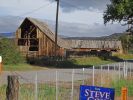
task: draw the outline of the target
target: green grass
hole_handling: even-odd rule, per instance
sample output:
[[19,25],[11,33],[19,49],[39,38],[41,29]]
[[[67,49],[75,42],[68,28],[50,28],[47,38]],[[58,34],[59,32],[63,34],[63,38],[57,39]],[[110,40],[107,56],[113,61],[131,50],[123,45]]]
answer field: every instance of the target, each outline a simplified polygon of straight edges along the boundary
[[[91,57],[85,57],[75,58],[71,58],[65,61],[57,62],[57,65],[52,63],[54,65],[48,65],[47,68],[51,68],[51,66],[57,68],[71,68],[76,67],[74,68],[78,67],[77,68],[89,67],[94,65],[94,66],[106,64],[117,62],[115,60],[111,59],[109,59],[109,58],[105,60],[106,59],[102,59],[98,57],[94,56],[89,56]],[[45,65],[42,65],[45,67],[36,66],[24,63],[25,64],[11,65],[3,65],[3,70],[6,71],[24,71],[33,70],[37,70],[46,69]],[[133,54],[125,54],[127,55],[123,54],[116,54],[118,55],[114,54],[116,55],[112,55],[121,59],[126,59],[124,60],[129,59],[133,59]]]
[[[56,89],[55,84],[38,84],[38,100],[55,100],[56,96]],[[115,95],[116,97],[120,97],[121,93],[121,88],[123,87],[127,87],[128,89],[128,96],[132,97],[133,95],[133,80],[126,80],[123,79],[119,80],[112,82],[112,86],[110,86],[108,87],[115,88]],[[22,84],[21,86],[20,84],[19,91],[19,99],[22,100],[34,100],[35,96],[35,85],[33,84]],[[62,100],[67,99],[65,100],[70,100],[71,94],[71,85],[69,85],[69,87],[62,84],[62,86],[59,85],[58,90],[58,100]],[[0,86],[0,100],[5,100],[6,96],[6,85],[2,85],[4,86]],[[74,87],[75,94],[73,94],[77,96],[74,96],[74,100],[78,100],[79,92],[79,86],[80,86],[79,84],[77,88],[77,86]]]
[[133,54],[116,54],[112,55],[122,59],[126,60],[133,59]]
[[85,57],[83,58],[75,58],[74,61],[75,59],[75,64],[80,65],[95,65],[93,66],[99,65],[111,63],[115,62],[114,61],[108,60],[104,60],[98,57]]
[[[38,100],[45,100],[43,99],[48,100],[55,100],[56,96],[56,89],[55,85],[42,84],[38,84]],[[34,100],[35,98],[35,85],[33,84],[22,84],[24,85],[20,85],[19,90],[19,99],[22,100]],[[59,93],[58,98],[58,100],[62,100],[67,98],[71,96],[70,94],[71,92],[71,88],[68,89],[67,87],[67,89],[63,87],[61,88],[59,88],[58,93]],[[0,88],[0,100],[5,100],[6,98],[6,85],[2,86]],[[68,98],[67,100],[69,100]],[[74,100],[76,100],[75,98]]]
[[28,64],[24,63],[24,64],[10,65],[3,65],[2,68],[4,71],[22,71],[35,70],[39,70],[46,69],[46,67],[35,66]]
[[133,96],[133,80],[126,80],[122,79],[120,80],[119,80],[112,82],[112,87],[115,88],[116,94],[116,96],[120,96],[121,95],[121,91],[122,87],[127,87],[128,91],[128,96]]

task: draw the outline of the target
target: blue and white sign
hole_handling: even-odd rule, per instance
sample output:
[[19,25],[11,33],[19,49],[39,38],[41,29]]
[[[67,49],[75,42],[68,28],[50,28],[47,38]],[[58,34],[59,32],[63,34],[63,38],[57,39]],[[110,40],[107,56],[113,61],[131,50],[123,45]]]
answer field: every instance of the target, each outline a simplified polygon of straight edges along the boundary
[[115,89],[110,88],[106,88],[94,86],[89,86],[81,85],[80,88],[80,100],[114,100],[115,94]]

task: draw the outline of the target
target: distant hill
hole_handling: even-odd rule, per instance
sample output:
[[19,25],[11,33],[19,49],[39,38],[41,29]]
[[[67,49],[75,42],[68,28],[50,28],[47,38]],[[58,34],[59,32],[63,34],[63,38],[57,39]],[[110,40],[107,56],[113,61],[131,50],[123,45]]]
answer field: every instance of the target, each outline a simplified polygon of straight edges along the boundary
[[15,32],[6,32],[4,33],[0,33],[0,37],[9,38],[13,38],[15,34]]
[[[96,37],[70,37],[62,35],[60,35],[58,36],[64,39],[71,40],[73,39],[74,40],[119,40],[117,39],[125,33],[115,33],[113,34],[108,36]],[[15,32],[8,32],[6,33],[0,33],[0,37],[13,38],[14,38],[15,34]]]
[[73,40],[71,39],[76,40],[118,40],[120,36],[124,35],[124,33],[115,33],[113,34],[108,36],[96,37],[66,37],[62,39]]

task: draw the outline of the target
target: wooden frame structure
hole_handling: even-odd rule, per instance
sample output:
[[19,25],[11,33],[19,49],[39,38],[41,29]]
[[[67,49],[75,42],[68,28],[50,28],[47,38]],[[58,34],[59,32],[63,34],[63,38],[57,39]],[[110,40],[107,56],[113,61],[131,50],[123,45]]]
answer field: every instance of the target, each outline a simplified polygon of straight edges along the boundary
[[[17,44],[19,51],[24,55],[22,56],[31,57],[35,57],[48,56],[48,57],[56,55],[54,54],[55,46],[55,35],[49,28],[47,24],[42,21],[38,20],[39,19],[29,18],[25,18],[24,20],[18,29],[17,28],[16,35],[16,46]],[[57,47],[57,56],[66,56],[67,52],[87,52],[94,51],[94,50],[98,52],[101,51],[105,51],[103,50],[110,52],[114,52],[112,51],[118,52],[122,52],[122,46],[121,41],[117,41],[97,40],[70,40],[62,39],[59,37],[58,36]]]
[[[50,56],[54,56],[54,47],[55,49],[54,40],[54,35],[52,31],[50,30],[46,24],[41,22],[41,21],[31,18],[26,18],[17,30],[16,33],[16,43],[19,49],[19,50],[23,55],[24,56],[31,57]],[[64,56],[64,51],[66,47],[64,47],[66,43],[63,43],[64,41],[60,39],[59,39],[57,47],[57,56]]]

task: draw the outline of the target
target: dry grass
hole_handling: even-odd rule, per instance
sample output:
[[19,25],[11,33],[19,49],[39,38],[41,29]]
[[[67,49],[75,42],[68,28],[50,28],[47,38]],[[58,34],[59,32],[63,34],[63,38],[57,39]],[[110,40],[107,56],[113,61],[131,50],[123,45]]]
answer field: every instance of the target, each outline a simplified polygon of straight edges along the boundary
[[12,65],[3,65],[3,70],[6,71],[23,71],[36,70],[43,70],[48,69],[44,66],[45,67],[35,66],[29,64],[23,63],[25,64]]

